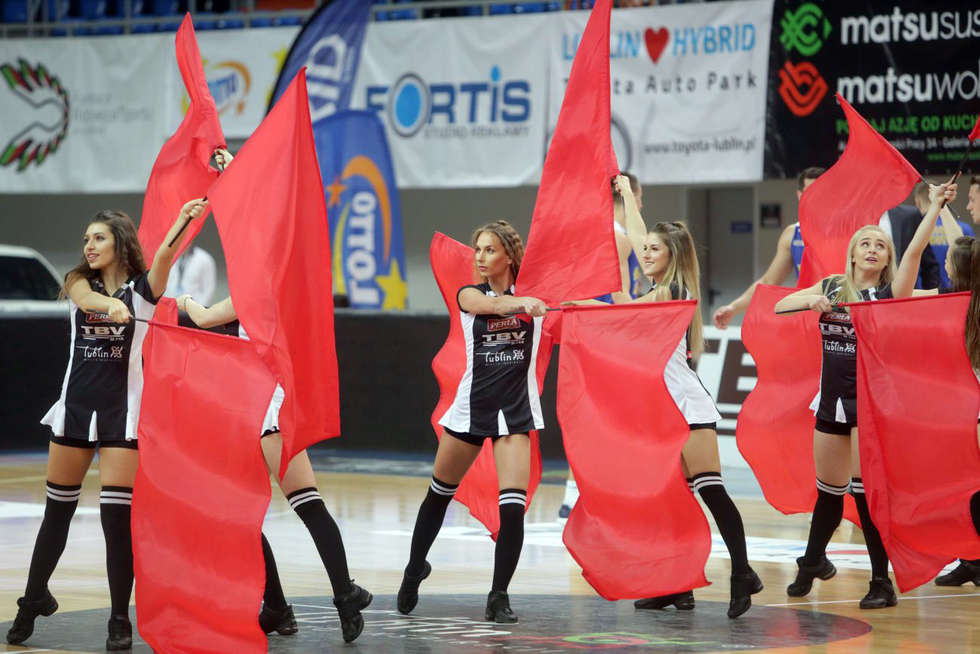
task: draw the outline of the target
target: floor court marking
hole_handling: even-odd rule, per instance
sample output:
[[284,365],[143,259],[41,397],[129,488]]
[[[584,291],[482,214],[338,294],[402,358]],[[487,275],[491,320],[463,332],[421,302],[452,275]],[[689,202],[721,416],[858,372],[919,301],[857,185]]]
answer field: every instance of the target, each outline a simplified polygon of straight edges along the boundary
[[[811,601],[805,601],[785,603],[779,603],[765,604],[762,606],[773,607],[781,607],[804,606],[830,604],[857,603],[861,600],[857,599],[841,600]],[[908,595],[900,595],[900,601],[913,600],[938,599],[961,598],[980,596],[980,593],[965,593],[961,594],[939,595],[922,595],[918,596]]]

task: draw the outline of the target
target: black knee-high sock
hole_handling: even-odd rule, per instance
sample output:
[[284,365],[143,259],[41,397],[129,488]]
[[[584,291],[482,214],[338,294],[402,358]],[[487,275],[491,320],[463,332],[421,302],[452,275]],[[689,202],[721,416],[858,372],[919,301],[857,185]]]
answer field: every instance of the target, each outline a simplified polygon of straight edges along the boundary
[[803,559],[803,564],[809,566],[817,565],[825,554],[826,548],[842,519],[844,503],[844,496],[847,492],[848,486],[835,486],[822,481],[818,477],[816,481],[818,496],[814,506],[806,549]]
[[263,599],[265,606],[271,609],[281,611],[287,606],[280,580],[274,555],[270,545],[264,533],[262,533],[261,538],[265,570],[266,578]]
[[131,514],[132,488],[119,486],[103,486],[100,498],[100,507],[101,519],[106,545],[106,562],[112,609],[112,615],[128,615],[134,577],[131,531]]
[[81,491],[81,485],[66,486],[47,481],[47,497],[44,515],[37,537],[31,561],[25,595],[28,600],[35,600],[42,597],[47,589],[48,582],[65,548],[70,522],[76,509]]
[[351,591],[351,582],[342,538],[339,528],[327,509],[319,493],[314,486],[291,492],[287,497],[291,506],[303,521],[312,537],[328,575],[335,598]]
[[500,526],[495,547],[495,560],[492,586],[491,590],[506,592],[517,566],[521,552],[524,536],[524,515],[527,502],[527,495],[524,489],[507,488],[499,491],[499,506]]
[[852,493],[856,503],[872,567],[872,576],[886,578],[888,574],[888,558],[879,533],[871,517],[864,490],[862,478],[852,478],[851,485]]
[[971,517],[976,531],[980,536],[980,490],[971,497],[970,507]]
[[413,533],[410,552],[410,558],[405,570],[405,574],[415,577],[423,573],[425,559],[442,525],[448,505],[453,498],[459,484],[449,484],[440,480],[433,476],[427,493],[419,509]]
[[750,569],[747,556],[744,527],[739,511],[725,489],[720,472],[706,472],[695,475],[693,479],[694,489],[698,492],[714,518],[719,531],[729,551],[732,564],[732,574],[746,573]]

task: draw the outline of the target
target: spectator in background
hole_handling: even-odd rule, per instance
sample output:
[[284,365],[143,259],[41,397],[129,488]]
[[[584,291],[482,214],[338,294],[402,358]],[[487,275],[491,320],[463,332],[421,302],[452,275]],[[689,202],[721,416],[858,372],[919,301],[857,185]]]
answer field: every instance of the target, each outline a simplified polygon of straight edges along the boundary
[[164,296],[176,298],[185,294],[190,295],[204,305],[208,305],[212,300],[216,285],[216,265],[215,260],[206,250],[192,244],[178,259],[173,266]]
[[[945,262],[949,246],[943,226],[939,224],[935,229],[930,240],[930,248],[937,262]],[[914,192],[914,202],[920,213],[924,215],[927,211],[930,203],[929,196],[929,185],[923,182],[916,185]],[[941,282],[938,288],[946,288],[951,287],[951,283],[943,264],[938,264]],[[964,236],[974,236],[974,230],[969,223],[956,220]]]
[[980,175],[975,175],[971,177],[968,193],[968,201],[966,209],[975,224],[980,224]]
[[[924,215],[918,207],[902,204],[886,211],[879,220],[878,226],[893,240],[896,252],[896,257],[900,260],[905,253]],[[926,248],[921,257],[916,288],[929,289],[939,288],[941,280],[939,264],[932,248]],[[925,206],[929,207],[928,186],[924,185],[926,195]]]

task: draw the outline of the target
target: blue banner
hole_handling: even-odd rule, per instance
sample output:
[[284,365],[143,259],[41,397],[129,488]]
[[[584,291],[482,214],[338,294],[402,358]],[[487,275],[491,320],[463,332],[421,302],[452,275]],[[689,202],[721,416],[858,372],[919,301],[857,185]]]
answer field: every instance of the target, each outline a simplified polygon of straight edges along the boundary
[[407,286],[405,280],[405,257],[399,196],[383,124],[372,111],[341,111],[314,123],[313,128],[322,179],[325,192],[332,249],[334,293],[347,296],[353,308],[404,310],[407,306]]
[[307,83],[312,123],[316,122],[334,113],[348,108],[370,10],[371,2],[364,0],[334,0],[326,3],[312,15],[300,31],[292,45],[281,70],[269,103],[270,110],[303,65],[307,68]]

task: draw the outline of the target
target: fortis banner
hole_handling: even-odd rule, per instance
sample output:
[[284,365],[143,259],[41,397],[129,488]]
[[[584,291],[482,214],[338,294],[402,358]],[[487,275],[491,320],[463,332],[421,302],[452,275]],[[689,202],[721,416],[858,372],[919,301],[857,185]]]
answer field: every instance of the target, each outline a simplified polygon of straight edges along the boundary
[[[847,142],[847,123],[833,99],[837,91],[923,174],[952,173],[967,148],[967,136],[980,110],[980,6],[961,0],[826,0],[776,0],[773,16],[765,169],[767,177],[791,177],[807,166],[829,166],[836,160]],[[971,155],[975,169],[980,152]]]
[[[613,145],[621,168],[636,173],[643,183],[746,182],[761,180],[765,114],[766,82],[772,0],[743,0],[613,11],[610,40]],[[553,19],[560,30],[551,45],[549,123],[551,130],[555,124],[574,56],[588,16],[587,12],[564,12]]]

